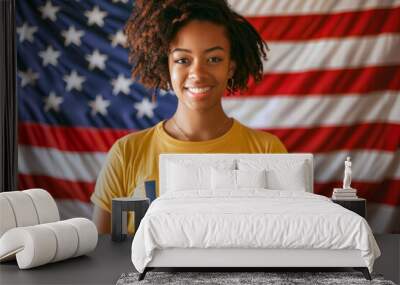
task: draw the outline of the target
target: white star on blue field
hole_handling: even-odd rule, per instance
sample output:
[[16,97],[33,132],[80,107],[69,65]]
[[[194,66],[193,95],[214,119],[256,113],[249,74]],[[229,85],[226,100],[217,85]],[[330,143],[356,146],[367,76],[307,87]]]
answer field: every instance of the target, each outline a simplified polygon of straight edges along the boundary
[[[150,127],[173,114],[178,101],[171,90],[148,90],[130,77],[131,67],[128,60],[127,36],[122,32],[134,4],[132,0],[66,1],[58,0],[17,1],[17,21],[19,120],[23,122],[33,122],[52,125],[139,130]],[[152,93],[156,94],[156,103],[151,100]]]

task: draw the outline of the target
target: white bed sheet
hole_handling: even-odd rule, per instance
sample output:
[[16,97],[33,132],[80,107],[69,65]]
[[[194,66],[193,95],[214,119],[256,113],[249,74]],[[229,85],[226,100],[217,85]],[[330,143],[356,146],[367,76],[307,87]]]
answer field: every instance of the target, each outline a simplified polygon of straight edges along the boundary
[[369,226],[364,218],[332,202],[326,197],[306,192],[257,189],[239,190],[241,191],[220,191],[216,193],[209,193],[196,191],[172,192],[164,194],[153,202],[142,221],[135,235],[132,245],[132,263],[140,273],[152,259],[155,249],[176,248],[263,248],[340,249],[358,249],[370,272],[372,271],[374,260],[380,256],[380,251]]

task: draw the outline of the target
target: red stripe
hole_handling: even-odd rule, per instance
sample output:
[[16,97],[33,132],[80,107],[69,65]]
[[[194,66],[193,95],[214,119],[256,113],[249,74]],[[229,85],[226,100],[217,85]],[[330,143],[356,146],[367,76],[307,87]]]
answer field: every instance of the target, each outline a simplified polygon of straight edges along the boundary
[[[38,188],[46,189],[55,199],[66,199],[79,200],[83,202],[89,203],[91,194],[93,192],[95,183],[88,183],[69,181],[41,175],[29,175],[19,174],[19,189]],[[366,199],[371,202],[381,203],[396,206],[400,205],[400,180],[389,180],[389,179],[382,182],[372,183],[353,181],[352,186],[358,190],[358,196]],[[341,186],[341,182],[331,182],[327,183],[314,183],[314,192],[329,197],[331,196],[333,188]]]
[[349,126],[338,126],[311,128],[271,129],[265,130],[274,134],[281,139],[283,143],[287,148],[289,152],[303,152],[320,153],[339,150],[349,150],[364,149],[390,151],[396,151],[400,143],[400,124],[380,123],[372,123],[368,124],[360,124]]
[[134,130],[100,129],[96,128],[70,127],[54,126],[44,124],[24,122],[19,124],[19,144],[54,148],[65,151],[92,151],[107,152],[114,142],[119,138]]
[[20,190],[32,188],[42,188],[46,190],[51,194],[53,198],[58,199],[66,199],[79,200],[86,203],[89,203],[91,194],[94,190],[95,183],[70,181],[42,175],[34,175],[18,174],[18,186]]
[[269,41],[295,41],[328,38],[332,38],[356,36],[375,35],[383,33],[395,33],[400,32],[400,7],[392,8],[376,9],[329,14],[315,14],[282,16],[271,16],[247,17],[248,21],[258,30],[264,40]]
[[[393,206],[400,206],[400,180],[392,180],[388,179],[381,182],[376,183],[371,183],[355,181],[352,181],[352,187],[357,189],[357,196],[364,198],[369,202],[381,203]],[[314,193],[326,196],[331,198],[333,188],[338,187],[339,189],[342,185],[340,181],[336,182],[322,183],[314,183]]]
[[[290,152],[302,152],[321,153],[334,150],[365,149],[391,151],[396,151],[398,145],[400,145],[400,124],[382,123],[367,123],[348,126],[344,126],[304,128],[266,129],[266,131],[273,133],[281,139]],[[19,123],[19,143],[23,145],[31,145],[41,147],[55,148],[63,151],[88,152],[107,152],[113,143],[120,137],[128,133],[129,131],[106,129],[107,130],[60,127],[51,126],[34,123]]]
[[331,70],[323,70],[294,73],[271,73],[265,74],[261,82],[256,85],[253,80],[249,80],[248,89],[243,95],[252,96],[281,95],[299,95],[303,96],[312,95],[318,95],[353,94],[362,96],[366,93],[387,90],[400,90],[400,65],[392,66],[377,66],[347,69]]

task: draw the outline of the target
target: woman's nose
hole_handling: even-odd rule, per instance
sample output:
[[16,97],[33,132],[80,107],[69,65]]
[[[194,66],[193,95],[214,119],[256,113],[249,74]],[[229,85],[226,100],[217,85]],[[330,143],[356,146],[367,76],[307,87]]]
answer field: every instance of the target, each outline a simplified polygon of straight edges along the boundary
[[198,62],[194,61],[189,71],[189,79],[196,80],[202,79],[205,75],[206,72],[203,64]]

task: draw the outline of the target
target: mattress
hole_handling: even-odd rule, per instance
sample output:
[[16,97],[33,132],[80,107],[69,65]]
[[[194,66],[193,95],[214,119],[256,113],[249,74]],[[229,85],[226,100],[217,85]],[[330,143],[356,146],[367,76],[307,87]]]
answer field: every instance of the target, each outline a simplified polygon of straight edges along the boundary
[[152,259],[156,249],[181,248],[193,248],[204,249],[211,248],[282,249],[335,249],[360,250],[363,260],[371,273],[374,261],[381,254],[368,224],[364,218],[332,202],[329,198],[311,193],[296,191],[256,189],[243,189],[239,191],[231,191],[227,190],[216,193],[207,193],[194,190],[166,193],[153,202],[140,224],[132,243],[132,263],[140,273]]

